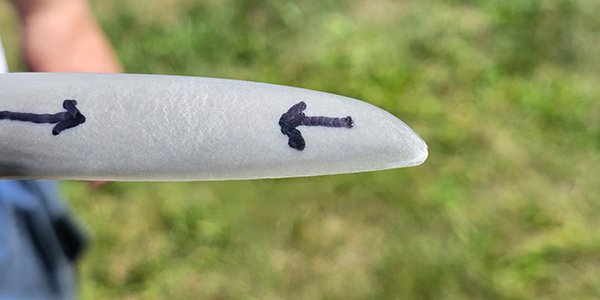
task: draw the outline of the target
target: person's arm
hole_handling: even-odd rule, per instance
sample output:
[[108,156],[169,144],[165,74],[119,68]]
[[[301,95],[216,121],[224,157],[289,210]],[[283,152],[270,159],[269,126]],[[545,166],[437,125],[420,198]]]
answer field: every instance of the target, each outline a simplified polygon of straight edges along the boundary
[[19,13],[23,31],[23,51],[29,70],[39,72],[77,72],[110,73],[122,72],[122,69],[114,52],[108,40],[101,30],[90,10],[88,4],[85,0],[11,0],[15,5]]

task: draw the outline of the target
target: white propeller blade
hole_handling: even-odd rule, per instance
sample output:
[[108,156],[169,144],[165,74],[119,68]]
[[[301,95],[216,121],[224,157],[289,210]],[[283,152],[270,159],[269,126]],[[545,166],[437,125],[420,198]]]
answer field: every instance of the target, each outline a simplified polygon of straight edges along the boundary
[[161,181],[249,179],[320,175],[368,171],[420,165],[428,156],[427,145],[412,129],[391,114],[364,102],[340,96],[303,89],[260,83],[232,80],[176,76],[120,74],[10,73],[0,75],[0,178],[39,178],[56,179]]

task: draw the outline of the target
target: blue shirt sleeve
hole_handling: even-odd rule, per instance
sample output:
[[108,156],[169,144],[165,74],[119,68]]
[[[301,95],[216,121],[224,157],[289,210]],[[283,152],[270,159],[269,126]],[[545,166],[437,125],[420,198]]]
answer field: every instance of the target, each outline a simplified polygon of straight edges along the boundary
[[74,285],[73,262],[84,247],[86,239],[70,219],[70,214],[57,197],[57,183],[53,181],[31,180],[6,180],[0,182],[0,300],[9,299],[74,299]]

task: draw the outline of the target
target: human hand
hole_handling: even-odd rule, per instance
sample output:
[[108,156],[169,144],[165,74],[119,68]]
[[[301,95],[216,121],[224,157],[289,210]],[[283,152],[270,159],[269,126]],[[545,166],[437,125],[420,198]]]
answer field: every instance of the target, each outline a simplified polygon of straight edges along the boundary
[[109,42],[98,25],[90,10],[87,2],[83,0],[11,0],[19,12],[24,34],[23,47],[27,65],[31,71],[42,72],[73,72],[114,73],[123,71]]

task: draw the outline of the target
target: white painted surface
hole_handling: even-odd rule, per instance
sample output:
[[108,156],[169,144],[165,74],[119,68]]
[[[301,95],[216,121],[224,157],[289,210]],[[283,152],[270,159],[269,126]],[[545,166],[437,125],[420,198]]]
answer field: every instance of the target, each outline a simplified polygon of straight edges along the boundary
[[[35,124],[27,122],[0,120],[0,178],[38,178],[104,180],[215,180],[269,178],[319,175],[367,171],[414,166],[422,163],[428,155],[426,144],[412,129],[391,114],[364,102],[340,96],[303,89],[260,83],[231,80],[191,77],[151,75],[111,74],[0,73],[0,110],[35,113],[55,113],[63,111],[62,102],[66,99],[78,100],[77,108],[86,116],[86,122],[57,136],[51,134],[53,124]],[[298,126],[306,142],[306,150],[298,151],[287,146],[288,137],[281,133],[278,120],[289,108],[300,101],[307,103],[306,116],[352,117],[356,125],[352,129]]]
[[4,51],[1,40],[0,41],[0,73],[4,73],[8,72],[8,68],[6,60]]

